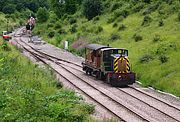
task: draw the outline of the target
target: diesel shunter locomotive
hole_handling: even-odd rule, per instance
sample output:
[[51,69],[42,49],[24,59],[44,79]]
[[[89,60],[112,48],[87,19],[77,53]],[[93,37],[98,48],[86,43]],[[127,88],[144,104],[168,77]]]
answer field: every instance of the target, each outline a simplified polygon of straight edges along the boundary
[[113,86],[124,86],[132,84],[135,82],[135,73],[131,72],[128,56],[128,50],[119,48],[113,48],[108,46],[96,44],[88,44],[85,48],[85,60],[83,63],[82,61],[83,69],[88,75],[94,75],[97,79],[101,79],[105,81]]

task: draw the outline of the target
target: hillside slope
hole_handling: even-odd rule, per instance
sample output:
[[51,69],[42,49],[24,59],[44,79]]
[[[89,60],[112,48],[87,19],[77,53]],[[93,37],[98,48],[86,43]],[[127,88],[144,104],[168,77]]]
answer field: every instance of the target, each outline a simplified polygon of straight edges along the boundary
[[179,0],[171,1],[164,1],[164,2],[160,0],[148,2],[148,0],[143,2],[141,1],[137,2],[133,1],[128,1],[106,0],[102,2],[104,8],[103,13],[99,15],[90,20],[88,20],[81,14],[82,8],[73,15],[69,15],[61,19],[58,19],[55,14],[51,11],[49,20],[45,23],[41,23],[37,24],[34,32],[43,36],[45,40],[57,46],[62,47],[63,45],[63,40],[68,40],[71,46],[69,51],[75,52],[80,55],[83,55],[83,49],[79,48],[74,43],[75,41],[79,45],[86,42],[91,43],[110,44],[110,46],[115,47],[127,48],[129,52],[130,61],[132,66],[132,70],[137,73],[137,80],[141,82],[145,86],[151,86],[160,90],[172,93],[180,97],[180,66],[177,61],[180,61],[180,17],[179,8],[180,4]]

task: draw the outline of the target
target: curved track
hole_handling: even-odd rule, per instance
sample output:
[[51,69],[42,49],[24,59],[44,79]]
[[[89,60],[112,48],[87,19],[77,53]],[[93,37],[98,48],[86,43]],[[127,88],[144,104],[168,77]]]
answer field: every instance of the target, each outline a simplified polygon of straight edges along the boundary
[[[124,105],[117,94],[110,90],[118,91],[116,90],[118,89],[120,94],[121,91],[122,92],[128,96],[132,97],[132,98],[137,100],[144,104],[145,104],[152,108],[152,109],[157,111],[168,118],[167,120],[174,121],[172,122],[179,121],[180,121],[180,109],[162,100],[143,91],[138,89],[131,86],[127,88],[107,88],[106,86],[101,86],[97,83],[88,82],[85,78],[83,78],[78,75],[77,76],[77,71],[83,73],[81,69],[82,69],[82,66],[73,62],[68,61],[48,54],[44,52],[38,50],[33,47],[27,43],[23,41],[20,34],[19,38],[21,42],[16,42],[20,45],[27,51],[37,59],[41,61],[46,64],[51,65],[52,69],[55,71],[65,79],[72,84],[78,89],[109,111],[117,118],[121,121],[130,121],[133,117],[133,121],[156,121],[156,120],[142,114],[141,113],[129,108],[128,106]],[[162,105],[169,110],[169,109],[174,112],[172,113],[167,111],[161,110],[164,109],[160,106],[157,105]],[[53,69],[52,65],[56,65],[60,67],[61,67],[61,71],[58,70],[54,68]],[[156,105],[152,105],[151,101],[152,101],[159,104]],[[131,119],[127,118],[131,115]],[[125,112],[126,115],[122,116]],[[91,92],[89,92],[89,89],[91,89]],[[15,34],[15,36],[19,36],[18,35]],[[111,104],[111,106],[108,105]],[[65,74],[70,74],[68,75]],[[95,94],[94,96],[92,95]]]

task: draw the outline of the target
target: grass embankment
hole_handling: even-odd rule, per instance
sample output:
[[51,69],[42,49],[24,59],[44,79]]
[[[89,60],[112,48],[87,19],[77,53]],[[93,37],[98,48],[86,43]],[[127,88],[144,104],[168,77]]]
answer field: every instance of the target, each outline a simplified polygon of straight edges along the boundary
[[[110,46],[116,47],[127,48],[129,51],[129,56],[133,71],[137,73],[137,79],[145,86],[151,86],[157,89],[167,92],[171,93],[177,96],[180,96],[180,66],[177,61],[180,61],[180,35],[179,37],[180,29],[180,14],[178,11],[180,3],[178,1],[174,1],[170,3],[166,2],[159,1],[155,1],[148,4],[142,2],[138,2],[135,6],[130,2],[124,2],[122,8],[121,2],[113,1],[106,1],[104,4],[110,7],[105,9],[103,14],[89,21],[82,16],[79,10],[75,15],[69,16],[63,20],[57,18],[53,12],[50,13],[50,19],[45,23],[37,24],[35,29],[35,33],[43,36],[45,40],[59,47],[63,47],[63,40],[68,40],[72,46],[74,41],[85,41],[91,43],[110,44]],[[83,50],[80,49],[75,52],[83,56]],[[70,51],[76,50],[71,47],[70,46]],[[128,14],[125,18],[123,14]],[[113,6],[116,6],[115,11]],[[125,11],[127,13],[122,13]],[[118,8],[118,4],[120,7]]]
[[[10,45],[5,42],[0,38],[0,122],[7,121],[39,121],[69,121],[73,122],[86,121],[88,118],[89,114],[93,112],[94,106],[85,103],[82,98],[76,95],[75,92],[62,88],[61,85],[58,89],[56,85],[57,81],[55,81],[51,71],[47,68],[41,68],[36,65],[31,63],[26,57],[22,56],[18,50],[14,47]],[[0,21],[4,24],[4,14],[2,17],[0,14]],[[3,24],[1,24],[1,30],[5,29]]]
[[[59,121],[82,121],[86,120],[88,115],[93,111],[93,106],[87,104],[82,101],[82,98],[75,95],[75,92],[71,91],[62,88],[56,89],[56,82],[52,76],[52,73],[48,69],[40,68],[36,65],[32,64],[28,59],[20,55],[18,51],[13,48],[8,46],[8,49],[5,44],[1,44],[0,55],[0,114],[0,121]],[[7,49],[9,51],[3,51]]]

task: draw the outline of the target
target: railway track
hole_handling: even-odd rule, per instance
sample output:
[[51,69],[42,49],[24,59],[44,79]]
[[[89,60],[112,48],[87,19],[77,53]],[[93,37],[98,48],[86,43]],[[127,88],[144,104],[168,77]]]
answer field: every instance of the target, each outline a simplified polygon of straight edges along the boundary
[[[60,72],[53,68],[54,71],[62,76],[69,82],[72,84],[84,93],[90,97],[95,101],[112,113],[113,115],[121,121],[126,121],[129,116],[127,116],[128,114],[131,115],[131,119],[133,116],[133,120],[140,121],[150,121],[146,119],[142,117],[142,116],[135,113],[131,110],[124,106],[114,99],[113,100],[112,96],[105,94],[107,93],[102,92],[102,89],[97,89],[97,86],[94,86],[89,84],[84,80],[80,78],[65,68],[66,67],[59,64],[61,63],[57,63],[55,64],[59,66],[64,69],[66,70],[60,73]],[[36,50],[30,47],[30,48],[34,50],[35,51],[33,51],[29,49],[23,45],[17,42],[19,44],[27,51],[37,59],[43,62],[44,63],[49,65],[50,62],[51,62],[51,68],[56,59],[54,60],[47,57],[47,55],[38,54]],[[66,76],[67,72],[72,75],[73,74],[73,81],[69,79],[68,80],[68,76]],[[122,116],[122,112],[121,108],[125,109],[124,111],[126,114],[126,120],[121,118],[125,118]],[[97,96],[93,96],[95,93],[100,95]],[[21,40],[21,42],[22,42],[27,45],[27,43],[26,43]],[[75,79],[79,82],[75,82],[74,80]],[[99,97],[103,98],[104,99],[99,99]],[[81,86],[79,83],[81,80]],[[87,89],[91,89],[89,92]],[[104,103],[104,100],[106,100],[106,103]],[[115,109],[114,111],[114,106],[116,106]],[[86,87],[87,88],[85,90],[84,87]],[[48,61],[50,61],[49,64],[48,62]],[[114,105],[113,107],[112,104],[114,104]],[[67,62],[65,63],[70,63],[68,62]],[[110,99],[111,101],[108,100]],[[109,105],[108,103],[109,101]],[[66,74],[65,72],[66,71]],[[65,74],[62,74],[63,73]]]
[[[82,69],[81,65],[59,58],[56,57],[43,52],[36,49],[27,43],[23,41],[20,36],[21,42],[22,44],[18,43],[22,46],[22,45],[26,45],[28,47],[22,47],[37,59],[40,60],[44,63],[49,65],[48,62],[52,65],[56,65],[60,67],[62,71],[61,72],[56,69],[53,70],[60,75],[78,89],[98,103],[109,111],[121,121],[129,121],[130,115],[131,117],[131,121],[136,121],[134,120],[141,121],[156,121],[155,119],[151,118],[140,113],[134,110],[123,104],[122,100],[115,94],[114,95],[112,91],[109,91],[113,89],[106,89],[93,82],[87,82],[87,80],[83,78],[76,74],[77,71],[83,73],[81,69]],[[180,114],[177,114],[180,112],[179,108],[176,107],[147,93],[143,91],[133,87],[129,87],[128,89],[123,89],[119,88],[118,90],[122,92],[147,105],[160,112],[164,115],[168,117],[169,118],[164,120],[169,120],[173,122],[179,121],[180,120],[179,116]],[[148,97],[148,99],[153,100],[161,104],[166,105],[166,108],[173,109],[170,111],[176,111],[175,114],[162,111],[162,108],[158,108],[158,106],[154,106],[150,104],[151,103],[146,100],[140,99],[137,95],[133,94],[133,89],[137,94],[137,92],[146,98]],[[97,97],[92,95],[95,94],[100,95]],[[72,79],[67,78],[70,76],[74,78]],[[112,108],[112,104],[117,109]],[[91,92],[87,91],[91,88]],[[69,76],[65,75],[69,73]],[[103,98],[100,101],[99,98]],[[130,90],[132,92],[129,92],[129,88]],[[66,72],[67,73],[62,73],[62,72]],[[106,101],[106,104],[103,102]],[[79,83],[81,80],[81,84]],[[111,106],[108,105],[111,104]],[[109,103],[107,102],[110,101]],[[124,116],[122,115],[125,114]]]

